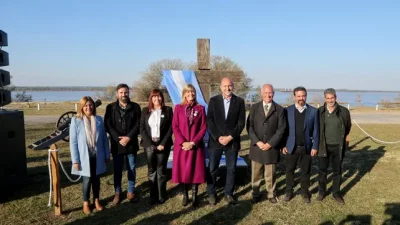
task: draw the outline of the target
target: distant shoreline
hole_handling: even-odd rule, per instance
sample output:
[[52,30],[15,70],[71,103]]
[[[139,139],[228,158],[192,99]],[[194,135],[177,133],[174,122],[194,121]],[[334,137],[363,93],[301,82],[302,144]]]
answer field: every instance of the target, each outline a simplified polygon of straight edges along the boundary
[[[14,86],[13,92],[20,92],[24,91],[33,92],[54,91],[97,91],[101,92],[106,90],[107,88],[106,86],[102,87],[102,86],[52,86]],[[396,91],[392,90],[388,91],[382,90],[360,90],[340,89],[336,89],[337,92],[368,92],[395,93],[399,93],[400,91]],[[277,92],[292,92],[292,89],[284,88],[275,88],[276,93]],[[308,92],[322,92],[326,89],[307,89]],[[250,92],[259,91],[255,88],[252,88]]]

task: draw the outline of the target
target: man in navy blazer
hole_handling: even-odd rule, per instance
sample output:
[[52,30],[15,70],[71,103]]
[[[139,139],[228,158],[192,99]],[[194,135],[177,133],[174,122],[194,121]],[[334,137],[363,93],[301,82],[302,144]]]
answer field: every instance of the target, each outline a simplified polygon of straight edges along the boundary
[[317,155],[319,144],[319,116],[318,111],[316,108],[306,104],[307,92],[304,87],[298,87],[293,90],[295,104],[292,105],[286,108],[286,117],[288,121],[288,134],[285,146],[282,150],[282,152],[285,156],[286,162],[286,189],[283,201],[290,201],[293,196],[294,180],[294,172],[298,163],[302,174],[300,180],[302,197],[305,203],[310,203],[310,194],[309,190],[310,182],[310,177],[312,157]]

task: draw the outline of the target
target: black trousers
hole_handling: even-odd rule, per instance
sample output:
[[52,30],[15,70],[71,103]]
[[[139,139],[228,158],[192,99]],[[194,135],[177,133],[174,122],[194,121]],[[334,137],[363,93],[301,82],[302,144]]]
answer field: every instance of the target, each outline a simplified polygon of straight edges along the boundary
[[162,151],[157,150],[156,147],[158,145],[153,145],[144,149],[147,161],[148,171],[148,178],[150,185],[150,197],[155,200],[160,199],[164,199],[166,198],[167,168],[167,164],[171,146],[164,146],[164,150]]
[[90,160],[90,177],[82,176],[83,184],[82,190],[83,194],[83,200],[85,201],[89,201],[90,197],[90,188],[92,187],[93,194],[93,198],[95,199],[99,198],[100,186],[100,177],[96,175],[96,157],[91,157]]
[[286,157],[286,193],[293,193],[294,183],[294,173],[296,168],[298,164],[300,168],[300,178],[301,190],[303,194],[309,194],[310,181],[311,163],[312,159],[310,154],[306,152],[305,146],[297,146],[292,154],[287,154]]
[[207,179],[207,190],[208,194],[216,194],[216,185],[217,171],[219,167],[221,158],[223,153],[225,152],[226,166],[226,174],[225,195],[233,195],[234,191],[235,181],[235,176],[238,153],[238,150],[233,149],[232,143],[231,145],[226,146],[221,149],[208,149],[209,161],[209,167],[206,173]]
[[330,161],[331,161],[332,173],[332,178],[333,182],[332,189],[332,193],[333,195],[341,193],[340,192],[341,179],[342,171],[342,160],[340,156],[340,152],[339,145],[328,145],[327,148],[327,157],[319,157],[319,186],[318,188],[320,193],[324,195],[326,194],[327,178],[327,170],[329,166]]

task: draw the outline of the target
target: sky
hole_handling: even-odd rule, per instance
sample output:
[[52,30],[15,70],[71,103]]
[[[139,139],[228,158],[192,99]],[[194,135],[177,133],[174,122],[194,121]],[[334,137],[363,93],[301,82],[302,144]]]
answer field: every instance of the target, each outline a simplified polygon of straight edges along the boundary
[[64,1],[44,0],[0,0],[0,29],[8,33],[9,46],[2,48],[10,54],[10,66],[0,68],[11,71],[13,84],[19,86],[104,86],[123,82],[130,84],[141,78],[141,74],[153,62],[163,59],[181,59],[188,62],[196,61],[196,38],[211,38],[211,55],[227,56],[238,63],[252,80],[254,87],[267,82],[281,88],[293,88],[301,85],[307,88],[339,88],[363,90],[400,90],[400,1],[343,0],[329,1],[267,0],[263,1],[205,0],[200,1],[180,0],[107,1],[75,0]]

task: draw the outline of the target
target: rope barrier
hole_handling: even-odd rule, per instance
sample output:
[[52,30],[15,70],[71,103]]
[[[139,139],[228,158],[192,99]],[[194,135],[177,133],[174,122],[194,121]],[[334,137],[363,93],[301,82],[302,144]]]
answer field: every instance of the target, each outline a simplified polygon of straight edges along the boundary
[[369,134],[363,129],[361,128],[355,119],[352,119],[353,121],[362,132],[373,140],[379,143],[386,144],[396,144],[400,143],[400,141],[396,141],[392,142],[384,141],[378,139]]
[[[51,166],[51,152],[57,152],[60,150],[56,149],[55,150],[49,149],[48,152],[48,160],[49,178],[50,182],[49,195],[48,207],[51,207],[52,187],[52,183]],[[60,159],[58,159],[58,160],[63,171],[66,176],[70,182],[78,182],[80,180],[81,176],[80,176],[75,180],[74,180],[69,176],[64,167]]]

